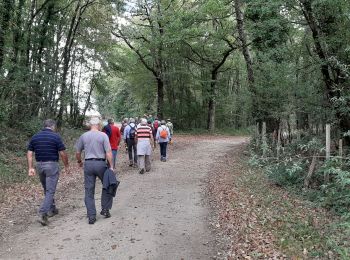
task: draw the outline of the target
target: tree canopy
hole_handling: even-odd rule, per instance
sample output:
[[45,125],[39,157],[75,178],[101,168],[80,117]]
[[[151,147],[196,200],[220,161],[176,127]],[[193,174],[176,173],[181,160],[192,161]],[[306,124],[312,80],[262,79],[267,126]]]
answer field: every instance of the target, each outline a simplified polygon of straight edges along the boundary
[[0,6],[0,120],[9,125],[36,117],[56,117],[61,124],[81,125],[88,110],[94,105],[102,115],[118,118],[148,114],[172,118],[177,127],[206,128],[213,131],[216,127],[245,127],[266,120],[269,130],[276,129],[282,120],[288,120],[293,117],[301,129],[325,121],[335,123],[343,132],[350,128],[349,105],[349,16],[350,2],[343,0],[288,0],[235,0],[231,1],[203,0],[198,1],[156,0],[112,1],[104,0],[3,0]]

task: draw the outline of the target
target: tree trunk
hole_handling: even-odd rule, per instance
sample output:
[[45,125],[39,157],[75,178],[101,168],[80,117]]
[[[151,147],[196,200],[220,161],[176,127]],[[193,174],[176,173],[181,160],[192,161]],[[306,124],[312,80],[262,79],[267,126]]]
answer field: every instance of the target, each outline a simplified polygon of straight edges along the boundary
[[0,72],[1,72],[3,64],[4,58],[4,53],[5,39],[7,31],[8,30],[12,12],[14,0],[2,0],[4,1],[3,6],[3,14],[0,21]]
[[63,115],[65,110],[66,104],[66,96],[67,88],[66,86],[67,82],[67,78],[69,67],[71,55],[71,50],[74,42],[75,34],[79,25],[81,19],[80,2],[82,1],[79,1],[76,6],[70,25],[64,49],[62,56],[63,56],[63,63],[62,80],[61,85],[60,102],[60,106],[57,118],[57,124],[59,128],[62,126],[63,120]]
[[[299,2],[301,6],[303,14],[311,30],[316,52],[321,62],[321,71],[325,85],[325,95],[327,98],[328,106],[331,107],[333,98],[340,98],[340,92],[338,89],[337,82],[341,81],[337,78],[340,75],[333,70],[334,74],[336,78],[332,79],[331,73],[332,69],[328,61],[328,54],[321,39],[321,30],[319,27],[318,22],[314,14],[311,2],[310,0],[304,0]],[[348,131],[350,128],[350,118],[346,114],[336,111],[336,115],[340,122],[339,121],[340,128],[344,131]],[[348,139],[347,142],[350,142]]]
[[246,33],[244,27],[244,19],[243,14],[241,10],[241,4],[240,0],[234,0],[234,5],[236,16],[237,26],[239,37],[239,39],[241,43],[241,49],[246,63],[247,71],[248,83],[253,94],[254,92],[255,94],[254,83],[255,81],[253,68],[253,64],[250,52],[248,46]]
[[164,84],[163,80],[159,77],[157,79],[157,114],[158,118],[163,119],[164,115]]
[[215,129],[215,122],[216,102],[216,87],[218,72],[215,68],[211,73],[211,78],[210,89],[208,105],[208,110],[207,129],[211,132],[213,132]]

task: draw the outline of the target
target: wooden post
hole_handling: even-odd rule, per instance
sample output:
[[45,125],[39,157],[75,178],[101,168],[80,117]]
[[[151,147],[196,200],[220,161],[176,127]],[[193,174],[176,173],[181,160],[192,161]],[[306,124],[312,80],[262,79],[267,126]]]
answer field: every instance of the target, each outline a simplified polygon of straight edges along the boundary
[[263,157],[267,156],[266,155],[267,146],[266,133],[266,122],[263,122],[262,129],[262,141]]
[[301,138],[301,130],[297,130],[296,135],[297,141],[299,142]]
[[339,139],[339,152],[340,162],[342,166],[343,149],[343,139]]
[[256,126],[256,147],[258,148],[259,147],[260,135],[259,127],[259,123],[257,123]]
[[317,161],[317,157],[315,154],[312,158],[312,161],[309,168],[308,173],[305,179],[304,180],[304,188],[308,188],[310,183],[311,178],[315,169],[315,168]]
[[[326,160],[327,162],[330,158],[330,147],[331,143],[330,136],[330,124],[326,124]],[[325,177],[325,182],[328,183],[329,181],[329,174],[325,174],[324,179]]]
[[277,157],[278,159],[280,155],[281,143],[281,127],[279,127],[277,137]]

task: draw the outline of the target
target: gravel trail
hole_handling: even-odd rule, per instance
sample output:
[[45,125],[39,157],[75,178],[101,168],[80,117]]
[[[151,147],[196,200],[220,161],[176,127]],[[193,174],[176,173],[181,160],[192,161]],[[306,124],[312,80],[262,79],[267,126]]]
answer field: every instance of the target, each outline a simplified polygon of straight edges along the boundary
[[[217,253],[215,246],[215,237],[209,226],[210,211],[206,202],[205,193],[205,181],[216,158],[223,155],[236,146],[247,140],[242,137],[209,137],[200,139],[193,143],[189,143],[180,149],[173,148],[166,163],[158,161],[159,148],[155,151],[151,172],[143,175],[138,174],[136,169],[128,169],[129,174],[121,174],[121,183],[111,211],[112,217],[107,220],[98,215],[95,225],[88,225],[83,198],[83,184],[72,191],[68,191],[68,200],[60,205],[60,214],[51,219],[48,227],[42,227],[34,221],[34,215],[28,216],[30,225],[20,233],[14,234],[6,238],[0,246],[0,259],[180,259],[212,259]],[[101,186],[98,181],[96,200],[96,208],[100,207],[100,192]]]

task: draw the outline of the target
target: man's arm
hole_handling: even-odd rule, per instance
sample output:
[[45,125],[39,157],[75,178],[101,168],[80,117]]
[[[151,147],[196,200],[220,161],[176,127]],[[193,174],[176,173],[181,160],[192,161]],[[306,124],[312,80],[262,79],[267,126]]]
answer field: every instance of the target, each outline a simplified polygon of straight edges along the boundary
[[125,142],[126,142],[128,131],[128,127],[127,125],[124,129],[123,138]]
[[110,149],[107,153],[106,151],[106,157],[111,169],[114,169],[111,167],[113,167],[112,152]]
[[28,170],[28,175],[31,176],[35,176],[36,172],[35,174],[35,170],[33,166],[33,151],[28,151],[27,154]]
[[112,152],[111,146],[109,142],[109,140],[107,136],[105,136],[103,142],[104,149],[106,152],[106,158],[108,162],[111,169],[113,169],[113,165]]
[[79,167],[82,167],[83,165],[81,154],[82,153],[77,151],[76,154],[77,163],[79,164]]
[[59,153],[64,164],[64,166],[65,168],[69,168],[69,161],[68,156],[65,150],[61,150],[63,151],[59,151]]

